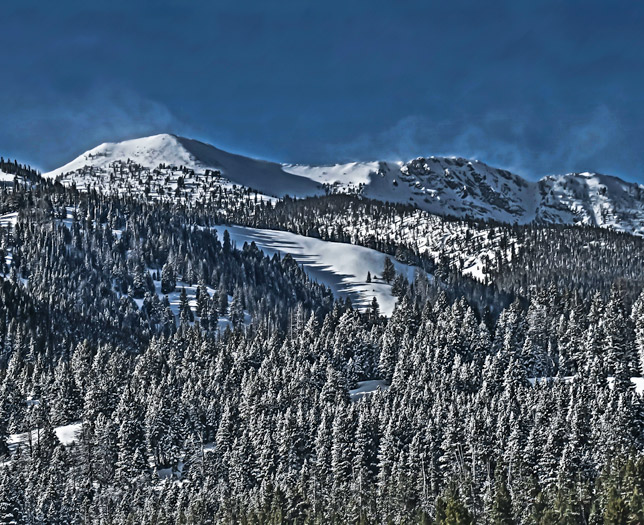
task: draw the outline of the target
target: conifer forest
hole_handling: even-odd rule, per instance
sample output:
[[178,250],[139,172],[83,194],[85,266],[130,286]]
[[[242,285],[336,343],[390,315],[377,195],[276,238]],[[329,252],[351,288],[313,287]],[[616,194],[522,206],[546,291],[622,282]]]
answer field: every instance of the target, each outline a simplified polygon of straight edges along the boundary
[[[635,524],[644,522],[644,255],[641,237],[596,227],[537,224],[522,226],[430,215],[408,205],[383,203],[352,194],[266,200],[246,189],[218,187],[209,199],[160,201],[138,193],[124,194],[84,190],[43,177],[26,166],[3,160],[0,170],[15,177],[0,194],[0,518],[3,523],[195,524],[202,523],[257,524],[416,524]],[[227,231],[232,225],[289,232],[327,242],[362,246],[387,254],[380,272],[362,276],[366,283],[382,282],[396,299],[392,315],[383,315],[376,297],[360,309],[316,280],[290,254],[266,254],[253,242],[237,243]],[[479,278],[463,271],[466,258],[479,255],[483,269]],[[392,260],[414,267],[413,280],[397,271]]]

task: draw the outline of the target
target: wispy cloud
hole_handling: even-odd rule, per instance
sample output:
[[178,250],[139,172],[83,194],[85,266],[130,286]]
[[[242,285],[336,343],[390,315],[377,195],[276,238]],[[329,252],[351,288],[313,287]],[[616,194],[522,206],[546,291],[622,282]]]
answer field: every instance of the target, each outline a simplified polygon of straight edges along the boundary
[[[184,126],[168,107],[156,101],[143,97],[131,90],[117,86],[103,85],[89,90],[74,98],[60,96],[54,92],[43,94],[37,99],[22,102],[20,110],[16,113],[15,124],[10,130],[5,129],[6,137],[0,136],[0,140],[7,149],[14,141],[16,150],[24,151],[23,158],[30,159],[42,169],[50,169],[101,142],[120,140],[150,134],[175,131]],[[38,141],[32,140],[33,136],[44,137]]]
[[616,115],[605,106],[598,106],[587,114],[573,119],[545,120],[539,117],[538,111],[531,109],[510,114],[492,111],[479,115],[460,115],[451,120],[434,120],[425,116],[407,116],[390,127],[377,132],[363,134],[353,140],[340,144],[332,144],[327,147],[327,154],[334,152],[344,160],[353,159],[365,160],[370,159],[405,160],[418,156],[437,155],[455,155],[479,159],[492,165],[508,169],[527,177],[537,178],[550,173],[558,173],[566,171],[601,170],[610,165],[610,161],[620,149],[620,144],[623,138],[619,121]]

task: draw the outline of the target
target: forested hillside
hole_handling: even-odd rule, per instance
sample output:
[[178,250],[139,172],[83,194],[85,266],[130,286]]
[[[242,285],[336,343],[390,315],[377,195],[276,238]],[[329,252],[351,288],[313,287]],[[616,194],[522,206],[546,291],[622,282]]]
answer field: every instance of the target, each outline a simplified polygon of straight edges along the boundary
[[[270,202],[239,188],[220,188],[208,199],[152,202],[144,196],[83,191],[21,172],[16,182],[0,194],[0,454],[0,521],[7,523],[447,523],[639,523],[644,521],[644,314],[642,238],[593,228],[514,226],[439,218],[413,208],[344,195]],[[220,223],[287,230],[321,239],[365,245],[420,267],[413,282],[394,273],[390,264],[366,278],[388,281],[399,303],[390,318],[381,315],[377,301],[361,312],[310,278],[291,256],[265,256],[253,243],[237,247],[210,227]]]
[[511,296],[529,297],[535,288],[547,288],[551,283],[560,288],[574,289],[583,295],[591,295],[598,291],[606,296],[615,280],[626,279],[630,284],[628,293],[637,294],[644,284],[644,238],[599,228],[558,226],[512,225],[492,222],[466,221],[435,216],[414,207],[368,200],[353,196],[331,195],[326,197],[299,199],[286,199],[276,202],[258,202],[251,206],[234,199],[221,199],[213,213],[216,221],[244,224],[260,228],[282,229],[329,240],[364,245],[395,256],[400,261],[413,263],[437,274],[472,297],[485,296],[484,305],[491,308]]

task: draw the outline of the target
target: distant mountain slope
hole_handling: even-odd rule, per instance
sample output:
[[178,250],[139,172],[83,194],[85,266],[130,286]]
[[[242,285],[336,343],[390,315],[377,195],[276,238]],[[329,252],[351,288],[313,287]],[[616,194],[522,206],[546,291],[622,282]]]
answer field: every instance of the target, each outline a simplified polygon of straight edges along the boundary
[[92,168],[94,172],[102,173],[107,176],[115,162],[130,162],[152,170],[162,165],[177,168],[181,166],[200,172],[207,170],[219,170],[226,179],[232,183],[252,188],[264,194],[280,197],[288,194],[294,196],[314,195],[325,192],[320,185],[308,178],[286,173],[280,164],[250,158],[229,153],[199,141],[168,134],[162,134],[118,143],[104,143],[86,152],[67,164],[44,175],[46,177],[55,177],[75,173],[74,179],[81,179],[88,174],[88,168]]
[[421,157],[405,163],[384,162],[368,163],[355,163],[344,165],[315,167],[303,166],[284,166],[287,171],[324,182],[332,192],[356,192],[373,199],[416,205],[423,210],[438,214],[479,219],[491,219],[506,222],[528,222],[533,219],[537,205],[537,184],[526,180],[505,170],[492,168],[481,162],[459,158],[433,157],[425,158]]
[[592,173],[574,173],[572,174],[545,177],[539,181],[540,202],[536,214],[536,219],[541,222],[554,223],[595,225],[644,236],[644,185],[628,183],[616,177]]
[[66,183],[76,183],[80,188],[91,186],[125,192],[143,191],[152,198],[171,198],[176,194],[186,198],[200,198],[213,192],[218,186],[235,185],[253,189],[266,196],[281,197],[288,195],[300,197],[330,193],[356,193],[372,199],[412,205],[435,214],[522,224],[533,222],[594,225],[644,236],[644,186],[625,182],[615,177],[588,173],[547,176],[537,182],[527,180],[506,170],[491,167],[479,161],[453,157],[420,157],[407,162],[360,162],[328,166],[282,165],[229,153],[199,141],[165,134],[117,143],[107,143],[90,150],[69,163],[44,176],[59,177]]
[[354,192],[378,200],[411,204],[431,213],[458,217],[524,224],[532,222],[591,225],[644,235],[644,185],[626,182],[616,177],[592,173],[577,173],[547,176],[536,182],[526,180],[505,170],[494,168],[478,161],[460,158],[430,157],[415,159],[405,163],[377,162],[315,167],[286,165],[284,169],[293,173],[311,178],[324,184],[334,192]]

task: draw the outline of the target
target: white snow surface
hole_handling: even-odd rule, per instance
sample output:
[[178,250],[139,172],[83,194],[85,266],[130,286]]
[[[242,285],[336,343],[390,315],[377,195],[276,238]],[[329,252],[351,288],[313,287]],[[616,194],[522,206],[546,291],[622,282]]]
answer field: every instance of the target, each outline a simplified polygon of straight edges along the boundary
[[[54,428],[55,433],[62,444],[67,446],[77,441],[82,424],[79,422],[61,426]],[[29,438],[29,432],[14,434],[9,435],[7,441],[8,446],[11,451],[15,451],[18,446],[28,446]],[[36,443],[38,439],[39,430],[31,430],[31,437],[32,443]]]
[[153,170],[161,164],[179,167],[184,166],[202,173],[207,169],[220,171],[230,182],[254,189],[264,194],[280,197],[286,195],[301,196],[325,193],[319,184],[307,178],[285,172],[280,164],[250,158],[226,152],[202,142],[169,134],[161,134],[152,136],[115,143],[104,143],[84,153],[64,166],[42,175],[53,178],[72,173],[83,174],[89,166],[109,176],[109,169],[115,161],[129,161]]
[[356,187],[369,183],[371,175],[377,173],[380,168],[380,162],[353,162],[353,163],[324,166],[290,165],[286,163],[283,167],[284,171],[314,180],[324,184],[337,184]]
[[8,225],[15,226],[18,216],[18,212],[14,212],[6,214],[0,216],[0,227],[7,227]]
[[358,382],[358,387],[349,391],[350,397],[352,401],[358,401],[364,397],[373,394],[379,390],[384,391],[388,389],[388,386],[384,380],[369,380]]
[[[336,297],[349,297],[355,307],[363,310],[369,308],[374,295],[380,306],[381,314],[392,315],[396,299],[391,294],[391,286],[378,277],[382,272],[387,255],[369,248],[343,243],[326,241],[282,231],[250,228],[238,226],[218,226],[214,228],[221,239],[227,229],[231,239],[240,250],[244,243],[255,242],[258,248],[271,256],[276,253],[289,254],[300,264],[311,278],[329,287]],[[405,275],[412,282],[416,268],[399,262],[392,258],[397,273]],[[366,282],[367,272],[371,272],[372,280],[371,284]]]
[[632,376],[631,381],[635,386],[635,391],[639,394],[641,395],[644,391],[644,377],[633,377]]

